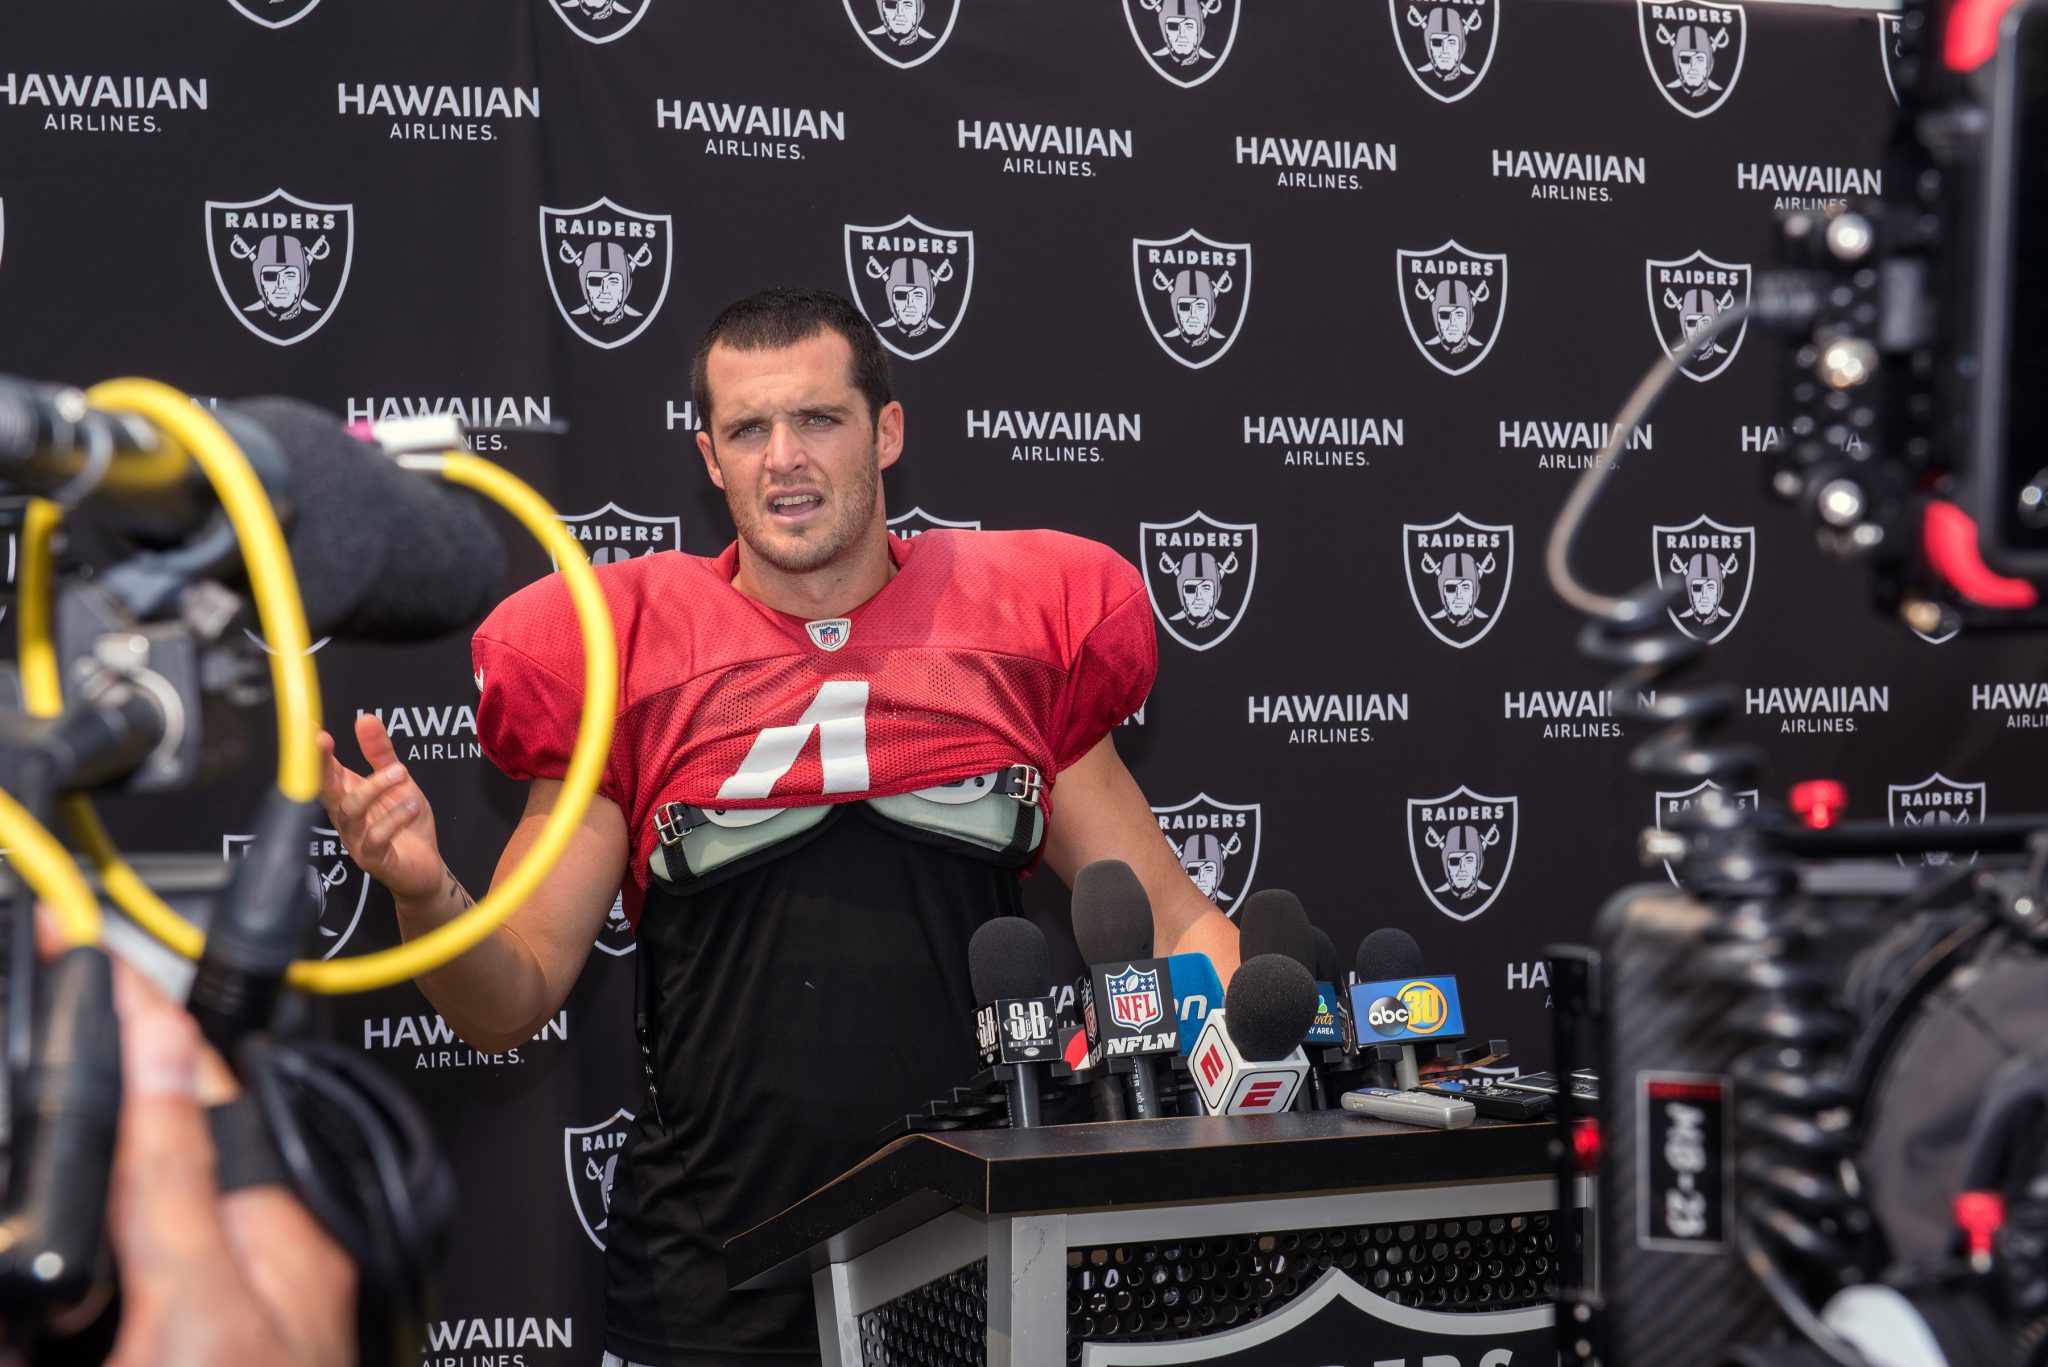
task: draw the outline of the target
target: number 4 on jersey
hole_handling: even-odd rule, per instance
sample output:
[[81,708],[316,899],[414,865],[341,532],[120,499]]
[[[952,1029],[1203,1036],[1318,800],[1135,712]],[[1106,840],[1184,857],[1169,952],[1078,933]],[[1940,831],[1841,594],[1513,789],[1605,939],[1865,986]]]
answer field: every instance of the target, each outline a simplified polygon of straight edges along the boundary
[[834,680],[823,683],[795,724],[763,728],[738,770],[721,785],[717,797],[727,800],[766,798],[794,766],[814,730],[818,733],[822,780],[821,793],[861,792],[870,786],[865,717],[870,686],[867,681]]

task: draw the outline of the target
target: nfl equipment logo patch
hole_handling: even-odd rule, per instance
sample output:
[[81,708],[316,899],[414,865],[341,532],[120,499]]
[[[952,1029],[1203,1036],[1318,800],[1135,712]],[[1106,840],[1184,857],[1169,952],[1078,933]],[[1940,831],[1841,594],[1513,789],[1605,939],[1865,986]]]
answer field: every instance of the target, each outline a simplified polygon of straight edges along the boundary
[[1131,1030],[1141,1030],[1163,1018],[1157,971],[1151,970],[1140,971],[1128,967],[1123,972],[1110,975],[1106,980],[1110,995],[1110,1016],[1113,1023],[1120,1027]]
[[851,619],[837,618],[806,622],[806,629],[814,644],[824,651],[831,652],[836,651],[845,645],[850,635]]

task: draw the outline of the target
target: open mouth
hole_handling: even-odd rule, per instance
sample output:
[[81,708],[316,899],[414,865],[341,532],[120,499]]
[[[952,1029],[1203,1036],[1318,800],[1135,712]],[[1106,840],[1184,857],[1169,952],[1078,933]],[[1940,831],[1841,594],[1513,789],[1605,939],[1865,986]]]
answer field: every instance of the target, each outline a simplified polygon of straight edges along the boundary
[[787,524],[801,523],[816,515],[822,508],[822,497],[815,493],[802,492],[772,495],[768,501],[769,513],[778,523]]

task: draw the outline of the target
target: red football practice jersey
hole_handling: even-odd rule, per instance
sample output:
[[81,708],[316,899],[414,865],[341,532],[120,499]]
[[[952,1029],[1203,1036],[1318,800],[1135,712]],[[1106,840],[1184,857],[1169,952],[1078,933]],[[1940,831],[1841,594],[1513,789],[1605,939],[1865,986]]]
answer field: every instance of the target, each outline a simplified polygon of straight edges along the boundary
[[[898,571],[879,592],[842,618],[810,623],[755,602],[731,586],[739,562],[736,543],[715,559],[664,552],[597,568],[618,638],[621,677],[614,740],[600,791],[624,810],[633,842],[628,908],[636,917],[656,838],[652,813],[670,801],[720,808],[792,807],[898,794],[1028,762],[1051,781],[1143,703],[1155,679],[1157,656],[1149,600],[1136,569],[1099,543],[1051,531],[988,532],[935,530],[910,540],[888,539]],[[582,699],[582,645],[569,595],[558,573],[520,590],[495,609],[473,638],[473,661],[479,686],[478,735],[486,756],[514,779],[558,778],[565,774]]]

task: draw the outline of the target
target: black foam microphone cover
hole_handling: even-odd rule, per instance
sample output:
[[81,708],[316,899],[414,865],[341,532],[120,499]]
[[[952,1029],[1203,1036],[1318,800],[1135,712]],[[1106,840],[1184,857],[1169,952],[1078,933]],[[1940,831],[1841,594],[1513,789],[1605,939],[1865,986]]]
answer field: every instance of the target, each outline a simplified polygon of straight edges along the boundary
[[998,916],[984,923],[973,932],[969,947],[970,982],[976,1004],[1010,998],[1044,997],[1050,990],[1050,953],[1045,936],[1034,923],[1020,916]]
[[1315,948],[1310,925],[1300,899],[1292,892],[1280,889],[1263,889],[1249,895],[1238,912],[1241,957],[1248,958],[1270,953],[1280,954],[1293,959],[1313,974],[1315,966]]
[[348,435],[340,418],[311,404],[283,397],[261,397],[227,405],[225,417],[253,423],[277,448],[289,473],[287,538],[312,634],[391,641],[426,639],[456,630],[484,615],[500,594],[506,565],[503,545],[478,508],[435,477],[404,470],[375,448]]
[[1407,932],[1392,928],[1382,928],[1369,933],[1360,944],[1354,965],[1359,982],[1370,982],[1418,976],[1422,969],[1422,956],[1416,941]]
[[1267,953],[1245,959],[1230,982],[1225,998],[1224,1027],[1246,1061],[1265,1062],[1281,1059],[1301,1044],[1315,1019],[1319,995],[1311,971],[1289,956]]
[[1329,935],[1319,927],[1310,925],[1309,934],[1314,946],[1314,962],[1311,970],[1317,981],[1341,986],[1342,965],[1334,944]]
[[1152,957],[1154,928],[1148,894],[1129,865],[1119,860],[1099,860],[1083,866],[1075,876],[1072,899],[1072,917],[1076,942],[1085,962],[1091,966]]

